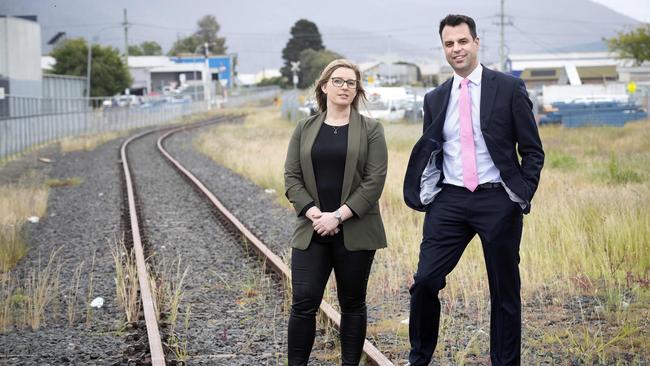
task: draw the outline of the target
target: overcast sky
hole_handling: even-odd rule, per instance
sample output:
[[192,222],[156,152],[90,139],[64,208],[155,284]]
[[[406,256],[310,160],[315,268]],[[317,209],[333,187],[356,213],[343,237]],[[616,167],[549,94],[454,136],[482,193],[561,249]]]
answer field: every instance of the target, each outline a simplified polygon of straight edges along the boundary
[[596,2],[604,5],[619,12],[635,19],[642,22],[650,23],[650,1],[646,0],[593,0]]
[[[325,46],[357,62],[369,61],[383,58],[420,63],[444,61],[437,32],[437,22],[448,13],[465,13],[476,19],[481,40],[481,61],[492,62],[498,60],[499,38],[498,17],[500,0],[329,0],[325,1],[305,0],[0,0],[0,15],[37,15],[42,28],[43,54],[52,51],[46,43],[56,32],[63,31],[68,38],[82,37],[124,49],[123,8],[128,10],[129,44],[156,40],[167,52],[176,38],[188,36],[196,30],[196,21],[205,14],[214,14],[221,26],[220,35],[226,37],[227,52],[239,55],[239,72],[256,72],[264,68],[276,68],[282,65],[281,52],[288,39],[291,26],[299,19],[306,18],[317,24],[323,36]],[[505,36],[507,53],[517,53],[604,50],[602,39],[612,37],[619,31],[632,29],[642,21],[650,21],[650,6],[646,0],[505,0],[506,21]]]

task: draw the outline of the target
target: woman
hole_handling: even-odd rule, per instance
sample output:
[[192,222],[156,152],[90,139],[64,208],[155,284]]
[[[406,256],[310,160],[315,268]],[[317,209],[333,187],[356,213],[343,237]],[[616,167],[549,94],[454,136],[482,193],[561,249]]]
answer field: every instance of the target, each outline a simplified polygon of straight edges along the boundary
[[298,215],[296,228],[292,240],[292,277],[293,297],[288,329],[288,366],[307,365],[315,337],[315,319],[330,272],[334,269],[341,312],[340,336],[342,365],[358,365],[365,339],[367,316],[365,300],[368,278],[376,249],[386,247],[386,238],[378,203],[385,181],[387,166],[387,150],[382,125],[358,113],[359,100],[366,99],[358,67],[346,60],[338,59],[326,66],[315,85],[316,99],[320,113],[300,122],[296,128],[290,141],[285,166],[285,185],[286,195]]

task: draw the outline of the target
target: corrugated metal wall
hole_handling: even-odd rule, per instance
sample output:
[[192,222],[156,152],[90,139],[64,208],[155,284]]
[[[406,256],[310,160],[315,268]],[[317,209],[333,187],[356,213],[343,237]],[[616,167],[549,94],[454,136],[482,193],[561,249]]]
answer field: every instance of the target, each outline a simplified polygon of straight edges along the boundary
[[63,75],[43,74],[43,98],[80,98],[85,97],[86,79],[85,77],[70,76]]

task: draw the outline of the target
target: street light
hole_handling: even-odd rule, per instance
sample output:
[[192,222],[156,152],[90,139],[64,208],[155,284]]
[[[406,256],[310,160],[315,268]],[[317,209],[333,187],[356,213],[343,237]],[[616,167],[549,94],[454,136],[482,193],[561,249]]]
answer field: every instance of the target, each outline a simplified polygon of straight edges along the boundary
[[[91,71],[92,49],[93,44],[96,43],[99,38],[99,34],[104,31],[108,29],[122,27],[119,25],[115,25],[102,28],[93,35],[91,39],[89,39],[88,49],[87,56],[87,75],[86,96],[90,102]],[[127,64],[127,70],[128,68],[128,59],[126,60]]]

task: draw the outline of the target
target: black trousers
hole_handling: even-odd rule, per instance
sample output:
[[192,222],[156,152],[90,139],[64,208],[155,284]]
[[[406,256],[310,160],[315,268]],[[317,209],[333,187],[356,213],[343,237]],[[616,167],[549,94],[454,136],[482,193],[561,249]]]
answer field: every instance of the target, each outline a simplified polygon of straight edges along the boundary
[[519,249],[522,232],[523,215],[519,205],[511,201],[503,188],[488,189],[471,192],[465,188],[445,185],[426,213],[418,266],[410,292],[411,298],[409,333],[411,348],[409,359],[411,365],[429,365],[437,342],[441,308],[437,293],[446,286],[445,278],[455,267],[468,243],[477,233],[481,240],[487,270],[491,301],[490,334],[490,355],[493,366],[520,365],[521,331],[521,311],[519,261]]
[[312,241],[307,250],[293,249],[291,266],[293,295],[288,328],[288,366],[307,365],[314,341],[316,324],[315,317],[323,296],[324,290],[332,269],[334,269],[337,287],[337,293],[341,310],[340,338],[342,366],[357,366],[360,360],[366,333],[367,313],[365,300],[368,279],[375,251],[348,251],[341,240],[333,243],[320,243]]

